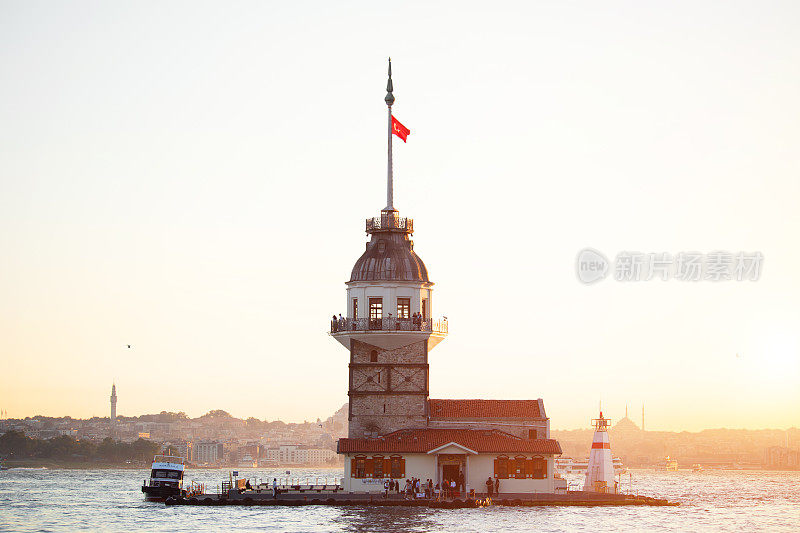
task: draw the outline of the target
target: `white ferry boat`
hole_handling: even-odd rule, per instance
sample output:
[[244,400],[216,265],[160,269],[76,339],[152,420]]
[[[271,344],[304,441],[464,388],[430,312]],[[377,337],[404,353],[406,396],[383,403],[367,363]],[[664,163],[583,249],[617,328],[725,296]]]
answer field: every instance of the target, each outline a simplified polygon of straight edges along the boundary
[[183,487],[184,469],[185,471],[184,459],[180,457],[160,455],[156,455],[152,464],[150,478],[148,482],[146,479],[141,489],[145,496],[146,501],[162,501],[171,496],[188,496],[187,492]]
[[[560,457],[555,459],[555,467],[557,472],[561,474],[576,473],[585,473],[588,468],[589,459],[580,460],[576,460],[570,457]],[[619,457],[614,457],[612,459],[615,475],[626,473],[627,470]]]

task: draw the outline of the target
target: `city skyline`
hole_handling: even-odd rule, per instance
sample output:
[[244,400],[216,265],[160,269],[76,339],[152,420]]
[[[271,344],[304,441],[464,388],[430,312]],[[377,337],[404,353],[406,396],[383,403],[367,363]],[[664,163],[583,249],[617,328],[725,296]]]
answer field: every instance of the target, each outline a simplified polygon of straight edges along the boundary
[[[385,59],[393,55],[395,114],[413,133],[395,149],[395,206],[415,221],[414,248],[435,278],[436,312],[449,317],[449,337],[429,358],[433,398],[545,398],[553,430],[586,427],[601,400],[608,415],[645,403],[649,429],[784,428],[800,426],[800,281],[796,274],[798,167],[800,62],[792,16],[760,6],[650,6],[522,7],[512,12],[428,6],[425,17],[363,2],[351,13],[246,4],[238,11],[206,4],[173,4],[143,9],[97,3],[39,9],[22,3],[6,9],[0,27],[0,64],[0,116],[4,117],[0,163],[0,354],[0,405],[10,417],[108,414],[108,383],[119,386],[119,412],[184,411],[193,417],[218,408],[242,418],[312,420],[347,401],[347,356],[327,335],[330,315],[347,312],[342,294],[351,267],[364,248],[363,220],[379,214],[385,189]],[[603,281],[586,286],[575,273],[576,255],[589,246],[613,258],[619,253],[744,252],[764,255],[757,281]],[[397,39],[409,28],[416,29],[414,40]]]

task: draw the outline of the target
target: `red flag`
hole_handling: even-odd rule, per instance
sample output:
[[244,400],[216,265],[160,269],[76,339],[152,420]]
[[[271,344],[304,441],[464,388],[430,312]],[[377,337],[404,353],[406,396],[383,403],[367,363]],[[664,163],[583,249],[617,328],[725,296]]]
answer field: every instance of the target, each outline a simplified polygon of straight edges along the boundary
[[392,133],[396,135],[400,138],[405,142],[407,142],[407,137],[410,133],[410,130],[403,125],[392,115]]

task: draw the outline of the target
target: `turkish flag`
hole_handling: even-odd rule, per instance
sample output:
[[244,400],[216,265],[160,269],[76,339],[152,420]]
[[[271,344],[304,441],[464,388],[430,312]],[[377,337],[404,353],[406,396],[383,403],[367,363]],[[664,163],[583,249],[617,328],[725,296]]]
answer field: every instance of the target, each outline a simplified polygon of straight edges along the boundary
[[400,138],[405,142],[407,142],[407,137],[410,133],[410,130],[403,125],[392,115],[392,133],[396,135]]

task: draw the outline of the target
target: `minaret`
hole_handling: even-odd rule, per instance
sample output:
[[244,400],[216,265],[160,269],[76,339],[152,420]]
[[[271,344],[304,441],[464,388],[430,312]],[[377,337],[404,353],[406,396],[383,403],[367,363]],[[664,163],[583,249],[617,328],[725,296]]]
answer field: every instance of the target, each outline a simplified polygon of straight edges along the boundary
[[110,423],[113,428],[116,423],[116,414],[117,396],[116,391],[115,384],[112,384],[112,389],[110,399]]
[[370,237],[366,250],[353,267],[346,291],[346,319],[331,321],[331,335],[350,351],[349,378],[349,438],[376,437],[399,429],[427,427],[428,410],[428,352],[447,335],[447,322],[433,320],[432,287],[426,267],[412,247],[413,219],[401,218],[393,203],[392,134],[392,107],[395,101],[390,64],[385,101],[388,108],[387,204],[378,217],[366,219],[366,232]]
[[610,447],[610,440],[608,435],[609,419],[605,419],[601,411],[598,419],[592,420],[595,431],[590,454],[583,490],[593,492],[608,492],[612,493],[616,492],[614,477],[614,471],[612,455]]

